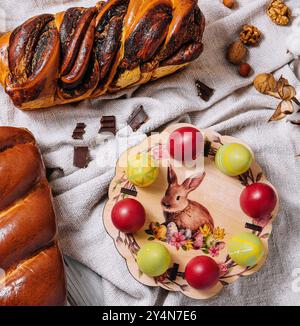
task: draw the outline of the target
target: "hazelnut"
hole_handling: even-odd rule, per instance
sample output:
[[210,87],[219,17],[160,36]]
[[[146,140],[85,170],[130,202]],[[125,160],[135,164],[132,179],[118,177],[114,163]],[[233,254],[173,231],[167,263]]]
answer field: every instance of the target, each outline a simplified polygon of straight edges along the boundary
[[235,0],[223,0],[223,4],[228,8],[232,9],[233,8],[235,4]]
[[230,45],[227,50],[227,60],[231,63],[235,65],[238,65],[243,62],[247,54],[247,50],[243,43],[242,42],[238,40],[239,41],[236,41],[231,44]]
[[242,77],[247,78],[249,76],[252,69],[250,65],[247,63],[241,63],[239,66],[239,73]]

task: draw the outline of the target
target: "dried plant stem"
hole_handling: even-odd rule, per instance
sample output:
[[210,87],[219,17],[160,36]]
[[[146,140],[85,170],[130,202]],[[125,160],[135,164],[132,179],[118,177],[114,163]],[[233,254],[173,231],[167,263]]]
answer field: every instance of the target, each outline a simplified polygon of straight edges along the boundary
[[300,101],[295,97],[291,99],[293,100],[292,101],[299,106],[300,106]]

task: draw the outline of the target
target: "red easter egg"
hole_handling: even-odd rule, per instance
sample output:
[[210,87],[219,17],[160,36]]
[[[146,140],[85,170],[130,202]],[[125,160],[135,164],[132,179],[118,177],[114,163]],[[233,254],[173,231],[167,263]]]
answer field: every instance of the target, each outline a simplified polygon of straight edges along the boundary
[[203,290],[211,288],[217,284],[220,274],[220,270],[218,264],[211,258],[207,256],[198,256],[189,261],[186,267],[185,272],[185,278],[189,285],[193,288]]
[[179,161],[187,161],[187,162],[196,160],[203,151],[204,146],[204,141],[203,137],[201,133],[198,129],[191,127],[183,127],[176,130],[170,135],[168,147],[169,152],[172,158]]
[[240,196],[240,204],[243,211],[251,218],[259,220],[270,217],[276,206],[277,202],[277,197],[275,192],[272,187],[266,184],[262,183],[253,183],[245,188],[242,192]]
[[134,199],[128,199],[130,198],[119,201],[113,208],[111,214],[112,221],[115,227],[122,232],[127,233],[134,233],[138,231],[142,228],[144,224],[146,219],[146,215],[145,210],[141,203]]

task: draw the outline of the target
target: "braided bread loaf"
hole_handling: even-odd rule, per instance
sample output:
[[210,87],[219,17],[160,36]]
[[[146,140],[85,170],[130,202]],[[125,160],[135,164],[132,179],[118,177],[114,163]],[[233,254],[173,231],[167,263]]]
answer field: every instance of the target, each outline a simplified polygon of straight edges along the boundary
[[203,51],[202,37],[206,21],[195,0],[102,0],[93,8],[76,7],[55,15],[47,14],[37,16],[27,21],[12,32],[4,35],[0,40],[0,81],[16,106],[28,110],[94,98],[132,86],[145,83],[175,72],[197,58]]
[[38,148],[32,135],[24,129],[8,127],[0,127],[0,270],[0,306],[5,305],[63,305],[65,301],[65,282],[63,262],[56,240],[56,223],[52,203],[51,191],[45,176],[45,171]]

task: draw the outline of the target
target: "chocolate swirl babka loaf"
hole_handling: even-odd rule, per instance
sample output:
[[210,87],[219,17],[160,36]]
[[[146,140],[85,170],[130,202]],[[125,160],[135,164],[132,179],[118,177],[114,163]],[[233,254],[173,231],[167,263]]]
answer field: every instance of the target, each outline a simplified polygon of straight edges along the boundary
[[121,89],[148,82],[173,73],[197,58],[203,50],[202,37],[206,21],[195,0],[102,0],[93,8],[76,7],[55,15],[49,14],[40,15],[30,19],[10,33],[5,34],[0,40],[0,81],[16,106],[26,110],[36,109],[88,99],[96,98],[104,94],[116,92]]

